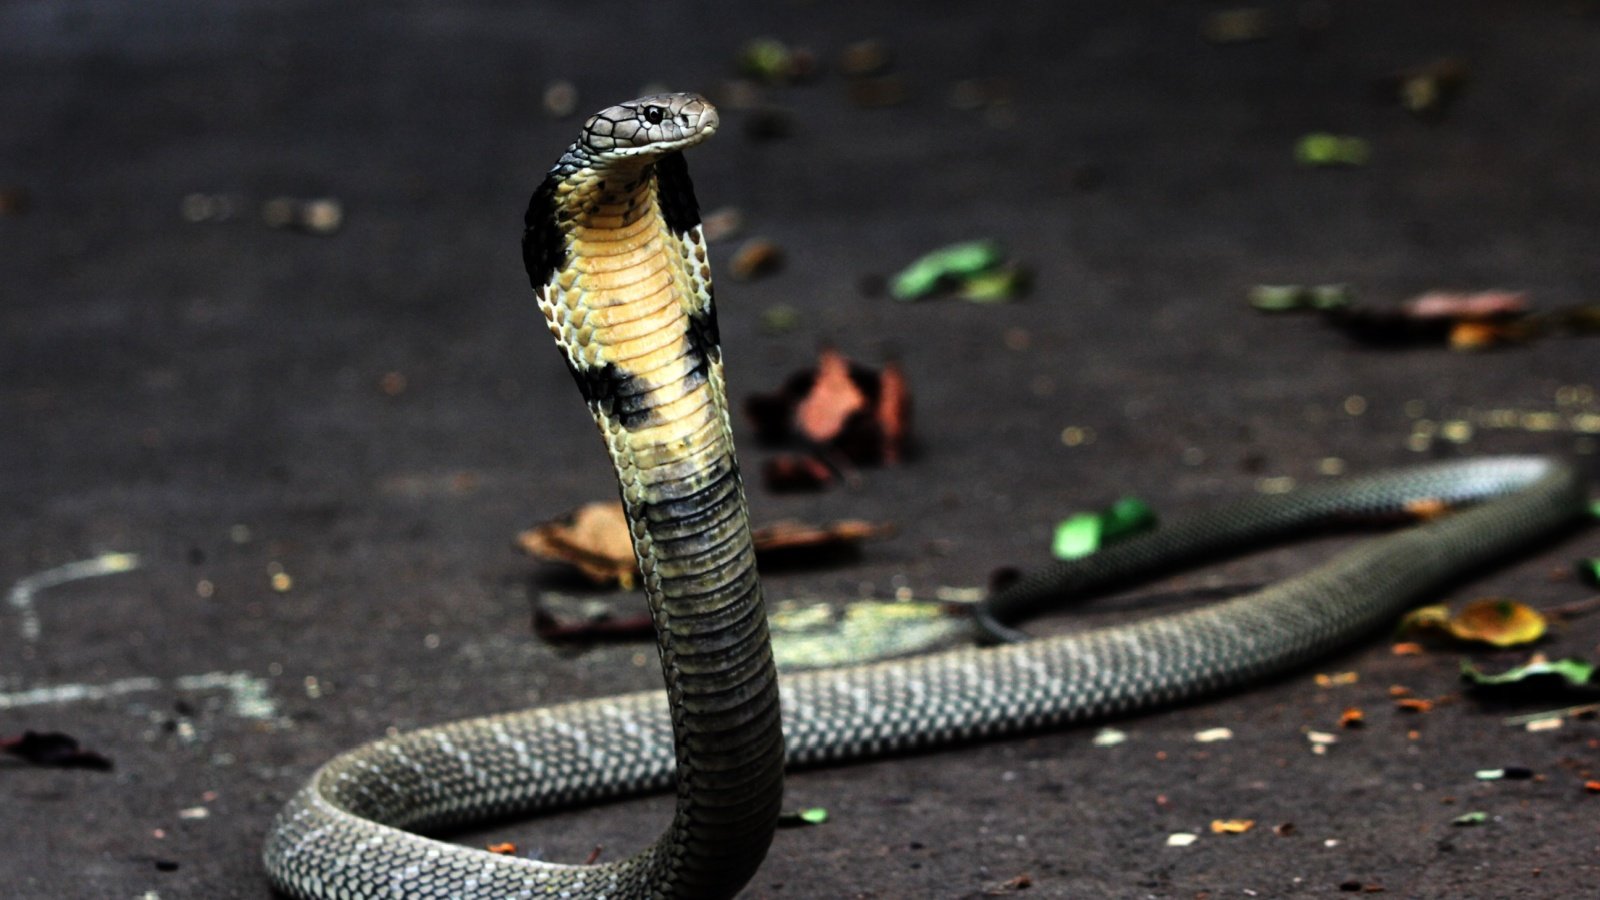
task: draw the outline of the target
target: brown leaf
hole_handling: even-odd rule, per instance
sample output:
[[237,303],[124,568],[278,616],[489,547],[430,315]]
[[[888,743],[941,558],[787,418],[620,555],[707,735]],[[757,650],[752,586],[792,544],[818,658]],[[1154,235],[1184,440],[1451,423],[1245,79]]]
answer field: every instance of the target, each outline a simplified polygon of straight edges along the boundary
[[[593,502],[558,519],[525,531],[517,537],[517,546],[535,558],[572,565],[597,585],[619,584],[630,590],[638,575],[626,519],[621,502]],[[756,553],[763,564],[789,565],[825,561],[829,556],[854,551],[862,541],[886,536],[894,531],[892,525],[861,520],[841,520],[819,526],[786,519],[751,531]],[[561,638],[569,626],[553,619],[542,624],[540,629]]]
[[637,581],[638,573],[626,519],[620,502],[596,502],[587,504],[559,518],[523,532],[516,537],[519,548],[535,558],[570,564],[597,585],[619,584],[626,589],[631,589]]

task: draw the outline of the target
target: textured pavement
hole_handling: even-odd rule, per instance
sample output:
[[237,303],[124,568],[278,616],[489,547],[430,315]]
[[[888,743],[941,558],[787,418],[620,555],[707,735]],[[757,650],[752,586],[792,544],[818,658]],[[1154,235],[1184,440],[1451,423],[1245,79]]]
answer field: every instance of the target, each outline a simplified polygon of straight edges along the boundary
[[[866,363],[899,358],[915,395],[919,456],[843,490],[779,497],[752,483],[755,518],[888,519],[900,530],[853,565],[772,577],[770,595],[846,598],[982,585],[994,568],[1043,562],[1052,521],[1132,492],[1164,510],[1349,471],[1480,453],[1567,453],[1596,475],[1600,340],[1561,337],[1487,353],[1363,349],[1309,317],[1264,317],[1244,299],[1254,283],[1349,283],[1364,303],[1391,304],[1432,288],[1525,290],[1541,310],[1600,301],[1600,25],[1591,2],[1273,3],[1262,40],[1219,46],[1201,37],[1212,4],[785,4],[767,12],[691,5],[244,2],[107,4],[62,0],[0,4],[0,588],[0,733],[66,731],[116,763],[111,773],[0,764],[0,895],[24,898],[268,898],[258,848],[272,813],[321,761],[385,730],[658,684],[647,646],[553,650],[530,634],[530,603],[552,576],[510,548],[518,529],[614,491],[590,422],[532,307],[517,248],[525,198],[580,124],[543,110],[547,84],[575,83],[580,116],[657,84],[724,97],[743,41],[767,34],[815,49],[823,68],[815,83],[766,90],[761,114],[724,105],[726,130],[689,158],[703,209],[739,208],[747,234],[775,240],[787,262],[775,276],[739,283],[726,268],[740,238],[713,245],[732,393],[768,391],[828,342]],[[1118,724],[1129,740],[1100,748],[1086,729],[803,775],[790,782],[791,805],[828,807],[828,825],[782,833],[748,897],[1318,897],[1374,888],[1402,897],[1582,897],[1600,878],[1600,798],[1581,787],[1600,770],[1600,724],[1591,718],[1533,734],[1500,720],[1560,701],[1498,709],[1459,699],[1418,715],[1395,709],[1389,686],[1454,698],[1459,651],[1396,657],[1381,638],[1264,688]],[[1014,304],[900,303],[861,288],[939,244],[979,237],[997,239],[1036,271],[1032,295]],[[564,860],[624,853],[654,837],[670,806],[658,798],[459,835]],[[1552,607],[1594,595],[1570,576],[1572,560],[1600,553],[1592,530],[1462,587],[1452,600],[1497,593]],[[1422,122],[1373,90],[1375,79],[1450,55],[1467,61],[1470,79],[1442,122]],[[869,37],[891,46],[904,103],[863,109],[833,64],[846,45]],[[1261,582],[1302,569],[1331,547],[1319,541],[1157,584],[1158,592]],[[268,227],[260,209],[277,196],[338,198],[343,225],[329,236]],[[1371,160],[1344,170],[1297,166],[1295,140],[1316,130],[1366,138]],[[137,569],[50,587],[28,577],[108,553],[137,553]],[[1600,656],[1600,613],[1558,626],[1543,651]],[[959,80],[982,79],[1010,99],[975,111],[949,102]],[[794,330],[772,334],[762,314],[782,304],[798,312]],[[1476,770],[1527,766],[1530,780],[1479,782]],[[1255,819],[1246,834],[1212,835],[1212,819]],[[1325,755],[1313,754],[1306,729],[1339,733]],[[1359,682],[1319,688],[1313,673],[1347,671]],[[1337,729],[1348,706],[1366,710],[1366,729]],[[1510,651],[1473,654],[1485,666],[1525,659]],[[1201,744],[1195,732],[1230,727],[1232,740]]]

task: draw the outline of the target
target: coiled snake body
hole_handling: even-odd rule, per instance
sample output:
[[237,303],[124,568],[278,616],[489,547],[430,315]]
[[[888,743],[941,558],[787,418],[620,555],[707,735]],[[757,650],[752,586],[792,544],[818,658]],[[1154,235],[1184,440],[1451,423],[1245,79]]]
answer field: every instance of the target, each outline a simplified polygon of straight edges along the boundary
[[[708,898],[733,896],[755,872],[771,839],[780,807],[783,767],[824,764],[1066,724],[1180,701],[1284,672],[1391,621],[1405,607],[1465,569],[1544,537],[1582,514],[1585,488],[1571,468],[1543,458],[1493,458],[1370,476],[1279,496],[1257,497],[1173,524],[1020,583],[992,604],[995,618],[1027,613],[1063,590],[1090,590],[1338,514],[1399,512],[1415,501],[1486,502],[1420,526],[1369,541],[1296,579],[1210,607],[1067,636],[784,677],[782,711],[731,436],[709,269],[695,200],[681,152],[716,131],[717,112],[697,95],[667,94],[627,102],[594,115],[534,195],[527,214],[523,253],[541,310],[598,424],[616,469],[657,632],[667,690],[584,701],[437,726],[370,743],[330,761],[287,803],[270,830],[263,857],[274,885],[305,898]],[[414,831],[670,788],[679,796],[673,824],[653,846],[628,859],[592,866],[560,865],[498,855],[424,838]]]

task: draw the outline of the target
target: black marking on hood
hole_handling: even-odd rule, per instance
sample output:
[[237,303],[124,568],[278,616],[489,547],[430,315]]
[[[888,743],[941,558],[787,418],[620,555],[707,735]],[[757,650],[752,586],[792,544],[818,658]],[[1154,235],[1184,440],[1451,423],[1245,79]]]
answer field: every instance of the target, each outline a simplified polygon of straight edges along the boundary
[[532,195],[525,216],[525,229],[522,241],[523,258],[530,283],[535,290],[542,289],[554,279],[557,273],[567,266],[568,251],[564,234],[560,226],[560,211],[557,199],[557,186],[560,180],[555,172],[551,172]]
[[671,232],[682,237],[701,223],[698,205],[685,160],[681,152],[673,152],[660,157],[655,164],[658,202],[663,220]]

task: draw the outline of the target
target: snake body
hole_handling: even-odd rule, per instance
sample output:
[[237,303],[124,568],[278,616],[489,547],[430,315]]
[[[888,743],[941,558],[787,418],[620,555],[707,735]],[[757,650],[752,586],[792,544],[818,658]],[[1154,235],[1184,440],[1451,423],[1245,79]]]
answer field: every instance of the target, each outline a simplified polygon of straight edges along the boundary
[[[1312,571],[1254,594],[1200,609],[1065,636],[784,677],[781,706],[730,427],[709,269],[694,196],[681,152],[716,131],[717,112],[699,96],[668,93],[620,104],[593,116],[532,197],[525,224],[524,256],[541,311],[600,429],[617,474],[657,631],[667,690],[588,700],[447,724],[376,741],[333,759],[288,802],[269,831],[263,859],[276,887],[304,898],[709,898],[733,896],[759,867],[776,825],[784,767],[814,766],[1053,727],[1182,701],[1282,673],[1376,629],[1462,571],[1546,537],[1582,515],[1586,489],[1571,467],[1538,457],[1493,458],[1428,466],[1248,501],[1185,519],[1019,583],[986,606],[993,632],[1065,590],[1096,590],[1249,541],[1346,514],[1400,513],[1418,501],[1476,506],[1357,546]],[[492,854],[423,837],[416,832],[671,788],[679,796],[673,823],[654,845],[627,859],[593,866],[562,865]]]

